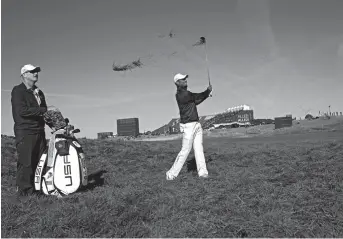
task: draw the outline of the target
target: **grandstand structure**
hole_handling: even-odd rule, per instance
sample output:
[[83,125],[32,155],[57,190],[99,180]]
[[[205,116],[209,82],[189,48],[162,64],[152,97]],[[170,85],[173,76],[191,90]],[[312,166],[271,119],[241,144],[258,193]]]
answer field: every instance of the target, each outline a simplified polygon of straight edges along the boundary
[[[244,126],[251,125],[254,120],[254,116],[253,111],[251,107],[247,105],[241,105],[233,107],[227,109],[223,112],[216,114],[204,116],[199,117],[199,121],[203,128],[204,129],[211,129],[220,127],[225,126],[225,127],[236,126],[234,127],[240,126]],[[153,131],[152,132],[153,135],[168,134],[175,134],[180,133],[180,118],[174,118],[168,123]]]
[[247,105],[239,105],[241,106],[237,106],[229,108],[222,113],[220,113],[216,115],[212,118],[206,121],[202,124],[203,129],[210,129],[217,128],[223,126],[228,127],[233,126],[235,127],[251,125],[254,119],[253,111],[251,107]]

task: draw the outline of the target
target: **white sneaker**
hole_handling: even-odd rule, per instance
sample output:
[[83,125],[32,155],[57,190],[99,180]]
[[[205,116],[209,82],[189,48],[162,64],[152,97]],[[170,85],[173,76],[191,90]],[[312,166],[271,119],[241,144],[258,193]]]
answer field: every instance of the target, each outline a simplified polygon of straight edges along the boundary
[[173,180],[177,177],[173,177],[168,174],[168,171],[166,174],[166,180]]
[[199,175],[200,178],[208,178],[208,174],[203,174],[205,175]]

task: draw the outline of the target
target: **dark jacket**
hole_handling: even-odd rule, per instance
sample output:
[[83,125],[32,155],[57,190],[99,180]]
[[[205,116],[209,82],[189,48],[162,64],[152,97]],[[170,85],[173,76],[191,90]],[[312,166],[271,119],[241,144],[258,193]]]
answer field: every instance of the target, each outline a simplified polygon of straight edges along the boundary
[[32,89],[27,89],[24,83],[22,83],[14,87],[11,93],[12,114],[14,121],[14,132],[15,136],[21,136],[29,134],[36,134],[43,133],[45,128],[45,123],[43,118],[43,114],[47,111],[47,107],[44,95],[42,91],[39,91],[39,95],[41,100],[41,105],[39,106]]
[[177,103],[179,108],[180,116],[180,123],[185,124],[185,123],[194,122],[198,122],[199,118],[196,105],[198,105],[204,101],[205,99],[209,97],[210,92],[211,91],[207,90],[201,93],[193,93],[187,90],[188,89],[178,88],[176,96]]

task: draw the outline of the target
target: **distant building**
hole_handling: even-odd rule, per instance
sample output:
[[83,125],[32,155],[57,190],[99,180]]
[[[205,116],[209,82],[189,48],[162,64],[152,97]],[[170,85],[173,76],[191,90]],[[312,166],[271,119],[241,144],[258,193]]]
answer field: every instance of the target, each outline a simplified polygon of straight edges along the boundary
[[310,120],[316,119],[310,114],[307,114],[305,117],[305,119]]
[[233,110],[229,110],[223,113],[217,115],[208,120],[205,121],[202,128],[207,129],[213,127],[218,127],[221,125],[234,125],[234,124],[243,126],[244,125],[249,125],[253,123],[254,119],[253,110],[249,109],[249,110],[243,108],[239,109],[234,107],[234,109]]
[[99,139],[112,138],[113,136],[113,132],[100,132],[97,134],[98,138]]
[[271,119],[254,119],[252,123],[254,125],[259,125],[274,124],[275,122],[275,120]]
[[244,110],[245,111],[251,110],[253,109],[249,106],[244,104],[244,105],[237,106],[229,108],[224,112],[236,112]]
[[293,123],[292,117],[276,117],[275,120],[275,129],[277,129],[287,127],[291,127]]
[[117,122],[117,135],[120,136],[130,136],[137,137],[139,134],[139,122],[138,118],[128,118],[124,119],[118,119]]

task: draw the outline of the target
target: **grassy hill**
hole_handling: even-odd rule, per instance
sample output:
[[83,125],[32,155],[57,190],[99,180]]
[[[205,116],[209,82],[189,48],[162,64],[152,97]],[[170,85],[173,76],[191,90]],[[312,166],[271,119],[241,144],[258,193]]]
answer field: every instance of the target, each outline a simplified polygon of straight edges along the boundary
[[[2,237],[212,237],[343,237],[343,173],[343,133],[340,124],[318,125],[319,120],[315,123],[302,122],[297,133],[281,132],[256,136],[249,138],[234,138],[226,136],[205,137],[204,146],[210,178],[202,180],[197,177],[193,153],[192,153],[176,181],[165,181],[165,173],[171,166],[181,146],[181,141],[146,142],[98,140],[80,139],[87,157],[90,184],[86,189],[62,199],[30,197],[19,203],[12,199],[15,189],[16,155],[13,138],[2,136],[1,149],[1,177],[2,181],[1,224]],[[268,129],[260,128],[261,132]]]

